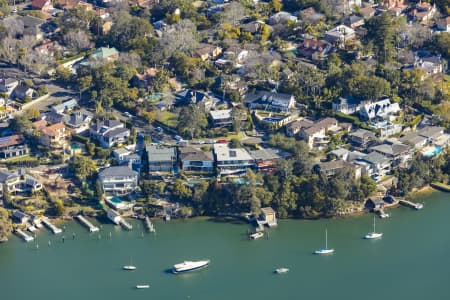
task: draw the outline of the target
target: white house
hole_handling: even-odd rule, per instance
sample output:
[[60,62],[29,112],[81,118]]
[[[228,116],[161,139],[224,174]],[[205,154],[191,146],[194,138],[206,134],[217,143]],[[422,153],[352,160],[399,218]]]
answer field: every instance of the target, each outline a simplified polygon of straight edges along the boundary
[[221,174],[231,174],[235,173],[244,172],[247,168],[251,168],[255,166],[255,162],[251,155],[243,148],[229,148],[228,144],[214,144],[214,151],[216,162],[217,167],[220,171]]
[[101,185],[104,192],[109,194],[120,195],[125,195],[135,191],[138,185],[138,173],[132,170],[126,166],[116,166],[104,169],[99,172],[99,181]]
[[398,103],[391,103],[390,98],[386,98],[379,101],[372,103],[363,105],[360,111],[360,115],[362,119],[369,120],[370,120],[376,117],[386,118],[390,115],[393,115],[397,113],[401,110]]

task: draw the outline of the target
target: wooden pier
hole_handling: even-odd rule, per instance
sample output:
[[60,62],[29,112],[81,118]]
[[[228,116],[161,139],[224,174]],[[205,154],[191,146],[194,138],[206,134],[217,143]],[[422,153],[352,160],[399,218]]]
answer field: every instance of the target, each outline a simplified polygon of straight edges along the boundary
[[17,229],[15,232],[22,238],[25,240],[23,241],[29,242],[34,240],[34,237],[31,236],[27,234],[23,231],[21,229]]
[[50,222],[48,219],[44,218],[43,220],[42,218],[42,223],[50,229],[54,234],[58,234],[62,232],[62,230],[51,223]]
[[95,226],[85,218],[81,215],[77,215],[76,217],[80,222],[80,223],[84,225],[88,228],[90,232],[95,232],[99,231],[99,228]]
[[421,203],[415,203],[407,200],[401,199],[403,200],[399,200],[399,202],[401,205],[409,207],[414,209],[419,210],[423,208],[423,204]]
[[146,216],[145,219],[146,226],[149,231],[152,232],[156,232],[156,230],[153,224],[150,220],[148,216]]
[[121,217],[120,224],[124,229],[128,230],[132,230],[132,225],[126,221],[124,220],[126,219],[122,218]]

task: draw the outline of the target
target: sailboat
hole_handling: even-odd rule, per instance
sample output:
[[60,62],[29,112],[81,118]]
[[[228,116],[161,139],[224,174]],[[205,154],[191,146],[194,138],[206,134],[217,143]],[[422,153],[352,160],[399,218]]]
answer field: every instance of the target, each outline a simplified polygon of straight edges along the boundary
[[328,249],[327,240],[327,228],[325,231],[325,248],[321,248],[321,249],[315,251],[314,254],[329,254],[334,253],[334,249]]
[[381,238],[383,234],[384,233],[377,233],[375,227],[375,217],[374,215],[373,228],[373,232],[371,232],[365,235],[365,239],[372,239]]
[[136,270],[136,268],[132,263],[132,256],[130,259],[130,265],[127,265],[123,266],[123,269],[126,270]]

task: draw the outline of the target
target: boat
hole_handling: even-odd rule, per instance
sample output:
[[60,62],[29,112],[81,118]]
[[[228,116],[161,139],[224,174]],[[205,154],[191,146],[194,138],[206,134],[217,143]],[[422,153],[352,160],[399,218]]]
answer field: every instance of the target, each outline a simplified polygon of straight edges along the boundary
[[258,239],[264,236],[264,233],[260,231],[256,232],[255,232],[249,235],[250,239]]
[[374,215],[373,228],[373,232],[371,232],[365,235],[365,239],[374,239],[381,238],[383,234],[381,233],[377,233],[375,229],[375,217]]
[[333,249],[328,249],[327,242],[327,228],[325,231],[325,248],[321,248],[321,249],[315,251],[314,254],[320,254],[318,255],[325,254],[330,254],[334,253],[335,250]]
[[185,261],[181,263],[177,264],[174,265],[172,271],[174,274],[192,271],[208,267],[210,262],[210,260],[201,260],[199,261]]
[[136,285],[136,289],[146,289],[150,287],[149,285]]
[[132,263],[132,258],[130,258],[130,265],[127,265],[123,266],[123,269],[126,270],[136,270],[136,265],[135,267]]
[[289,269],[287,268],[277,268],[274,272],[277,274],[283,274],[289,272]]

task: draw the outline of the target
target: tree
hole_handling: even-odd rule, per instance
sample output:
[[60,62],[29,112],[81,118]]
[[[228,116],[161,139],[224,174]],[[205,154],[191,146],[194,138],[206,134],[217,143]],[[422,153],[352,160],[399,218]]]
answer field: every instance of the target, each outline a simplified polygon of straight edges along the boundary
[[228,23],[233,25],[233,26],[237,25],[240,20],[245,16],[245,10],[244,6],[240,3],[236,1],[234,1],[225,7],[223,13],[221,14],[222,18],[222,23]]
[[181,179],[177,179],[174,184],[173,186],[172,195],[178,199],[179,200],[185,200],[189,199],[192,195],[192,191],[185,185]]
[[282,9],[282,4],[280,0],[272,0],[271,2],[271,6],[274,11],[277,12],[281,11]]
[[441,32],[443,33],[433,35],[433,45],[445,58],[450,59],[450,33],[446,32]]
[[372,41],[377,50],[377,54],[378,60],[384,63],[392,57],[394,49],[394,39],[396,31],[396,27],[393,21],[391,15],[387,12],[385,12],[380,15],[369,19],[366,24],[367,32],[367,36],[368,40]]
[[71,171],[75,176],[78,180],[82,182],[87,180],[91,177],[96,173],[96,167],[94,161],[87,157],[78,155],[73,157],[69,164],[69,167]]
[[78,53],[92,48],[93,44],[90,39],[90,38],[86,32],[81,30],[72,30],[68,32],[63,36],[63,40],[66,45],[69,49],[75,53]]
[[175,52],[177,52],[188,55],[192,54],[197,45],[196,34],[197,33],[195,24],[188,20],[183,20],[179,23],[172,25],[174,30],[169,33],[163,35],[160,41],[159,50],[162,55],[164,59],[170,58]]
[[73,74],[72,73],[70,70],[70,69],[64,67],[64,66],[61,65],[56,68],[56,77],[60,82],[68,84],[72,79]]
[[19,44],[18,42],[15,38],[8,36],[4,38],[3,38],[1,43],[0,44],[0,57],[11,64],[17,64],[18,62],[19,54],[18,56],[19,50]]
[[5,0],[0,0],[0,17],[4,17],[8,15],[10,12],[10,8],[7,1]]
[[64,203],[61,199],[57,199],[54,204],[55,204],[55,207],[57,215],[61,216],[65,214],[66,209],[64,205]]
[[[12,17],[5,18],[2,23],[3,23],[4,28],[6,29],[6,33],[9,37],[16,38],[22,35],[24,31],[24,25],[23,21],[19,18],[18,18],[11,16]],[[1,1],[3,1],[4,0],[0,0],[0,8],[1,6]]]
[[205,113],[201,111],[197,105],[190,105],[182,108],[179,114],[178,122],[177,127],[178,132],[183,136],[193,139],[201,134],[203,130],[207,127],[208,123],[207,118]]
[[0,208],[0,241],[6,241],[8,236],[12,231],[12,225],[11,220],[9,217],[8,211],[5,209],[1,207]]

